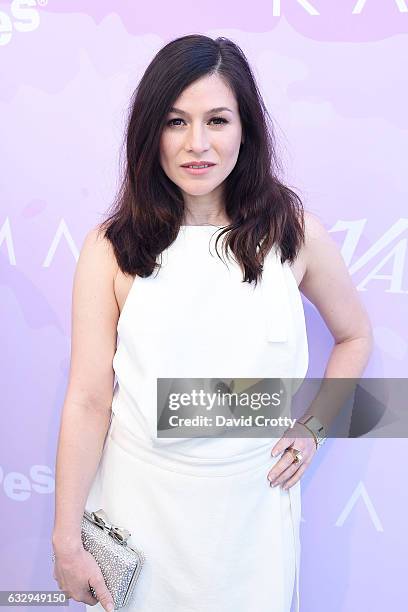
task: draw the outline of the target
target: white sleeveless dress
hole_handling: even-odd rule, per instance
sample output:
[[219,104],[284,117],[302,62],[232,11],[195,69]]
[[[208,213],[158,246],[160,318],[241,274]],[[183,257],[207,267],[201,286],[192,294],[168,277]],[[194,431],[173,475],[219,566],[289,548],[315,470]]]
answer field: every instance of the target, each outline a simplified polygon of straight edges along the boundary
[[[272,446],[281,438],[157,438],[156,383],[157,377],[208,378],[304,378],[308,367],[308,348],[303,306],[295,278],[287,262],[282,265],[274,248],[266,258],[262,280],[257,287],[242,282],[242,273],[235,260],[225,260],[220,239],[217,246],[223,260],[215,252],[216,226],[201,226],[182,226],[175,242],[161,254],[162,268],[149,278],[135,278],[118,322],[118,344],[113,363],[116,378],[112,408],[112,418],[100,463],[86,502],[88,511],[104,508],[113,523],[127,528],[132,534],[127,542],[144,551],[146,560],[127,610],[151,612],[289,612],[294,590],[299,611],[300,518],[301,510],[300,481],[286,491],[269,485],[267,474],[280,457],[272,458]],[[89,612],[103,608],[99,605],[86,607]]]

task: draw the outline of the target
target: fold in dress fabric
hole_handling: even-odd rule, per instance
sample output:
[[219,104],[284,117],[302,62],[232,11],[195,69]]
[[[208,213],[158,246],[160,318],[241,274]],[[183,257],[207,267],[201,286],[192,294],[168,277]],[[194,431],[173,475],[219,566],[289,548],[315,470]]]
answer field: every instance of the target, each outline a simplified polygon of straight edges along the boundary
[[[235,260],[222,257],[221,237],[217,244],[221,260],[215,251],[215,239],[219,230],[214,226],[182,226],[175,241],[159,257],[160,270],[147,278],[135,277],[118,322],[118,344],[113,363],[116,378],[112,406],[112,417],[101,460],[86,502],[88,512],[103,508],[113,523],[127,528],[131,533],[128,543],[144,551],[146,560],[131,599],[125,610],[142,612],[290,612],[293,594],[296,598],[295,610],[299,612],[299,583],[301,498],[300,481],[286,491],[269,485],[267,474],[280,457],[271,457],[271,449],[280,438],[189,437],[181,438],[161,438],[157,436],[157,378],[203,378],[220,379],[305,378],[308,366],[308,348],[303,305],[296,281],[287,262],[281,264],[277,249],[272,249],[265,260],[262,281],[256,285],[242,282],[242,272]],[[103,608],[99,605],[86,607],[89,612]]]

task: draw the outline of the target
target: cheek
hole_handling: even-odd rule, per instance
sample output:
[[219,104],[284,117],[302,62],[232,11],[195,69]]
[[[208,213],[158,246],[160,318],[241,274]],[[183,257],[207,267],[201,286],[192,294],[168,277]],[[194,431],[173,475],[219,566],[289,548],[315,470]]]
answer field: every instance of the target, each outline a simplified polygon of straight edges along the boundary
[[236,131],[231,131],[228,136],[228,139],[224,139],[223,141],[219,143],[220,149],[222,149],[222,154],[227,158],[231,158],[236,157],[239,151],[241,140],[241,135]]
[[229,161],[231,164],[235,164],[236,161],[238,157],[240,148],[240,139],[237,144],[234,144],[234,146],[227,146],[229,147],[225,149],[224,155],[225,159]]
[[172,138],[167,134],[163,134],[160,139],[159,148],[161,156],[164,157],[168,156],[171,151],[172,145]]
[[164,137],[161,142],[160,147],[160,154],[163,160],[166,160],[169,164],[173,161],[177,153],[178,147],[176,139],[171,137]]

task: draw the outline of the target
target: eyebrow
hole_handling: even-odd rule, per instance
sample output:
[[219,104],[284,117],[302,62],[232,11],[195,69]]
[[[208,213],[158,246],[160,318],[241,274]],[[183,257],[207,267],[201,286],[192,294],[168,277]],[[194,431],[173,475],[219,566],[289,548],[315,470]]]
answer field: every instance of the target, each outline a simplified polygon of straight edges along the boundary
[[[234,112],[230,109],[226,107],[215,107],[206,112],[205,114],[220,113],[218,112],[227,111],[232,113]],[[175,107],[171,107],[169,111],[170,112],[175,113],[186,116],[190,116],[189,113]]]

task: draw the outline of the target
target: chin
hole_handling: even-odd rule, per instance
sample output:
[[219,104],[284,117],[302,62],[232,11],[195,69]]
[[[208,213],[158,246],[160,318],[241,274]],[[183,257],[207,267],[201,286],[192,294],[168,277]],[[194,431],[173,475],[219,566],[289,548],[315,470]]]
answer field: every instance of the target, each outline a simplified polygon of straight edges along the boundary
[[186,187],[186,186],[179,185],[180,189],[186,193],[187,194],[193,196],[203,196],[208,194],[213,191],[216,187],[216,186],[205,185],[198,186],[195,189],[190,186]]

